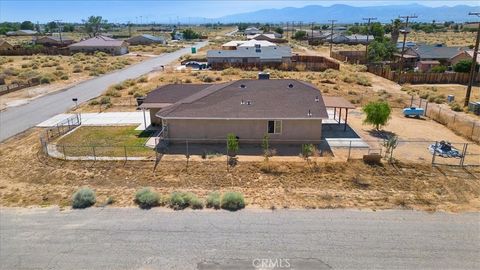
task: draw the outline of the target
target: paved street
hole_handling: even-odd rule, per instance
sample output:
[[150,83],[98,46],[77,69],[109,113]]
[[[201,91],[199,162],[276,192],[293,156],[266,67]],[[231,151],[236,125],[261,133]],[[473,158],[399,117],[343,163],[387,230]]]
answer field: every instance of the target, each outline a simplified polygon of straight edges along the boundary
[[164,209],[143,210],[132,208],[114,208],[60,211],[55,208],[40,209],[1,209],[0,224],[0,269],[253,269],[253,265],[262,267],[262,262],[276,265],[278,269],[379,269],[480,269],[480,217],[479,213],[454,214],[401,211],[309,210],[279,210],[274,212],[265,210],[245,210],[233,213],[222,211],[187,211],[175,212]]
[[[183,49],[156,57],[131,66],[125,69],[83,82],[75,86],[63,91],[59,91],[33,100],[27,104],[15,107],[8,108],[4,111],[0,111],[0,142],[14,135],[24,131],[49,118],[55,115],[66,111],[76,105],[72,102],[72,98],[78,98],[79,103],[84,102],[101,94],[109,86],[123,81],[130,78],[135,78],[152,71],[175,60],[181,56],[190,52],[190,46]],[[200,42],[195,45],[197,49],[207,44],[207,42]]]

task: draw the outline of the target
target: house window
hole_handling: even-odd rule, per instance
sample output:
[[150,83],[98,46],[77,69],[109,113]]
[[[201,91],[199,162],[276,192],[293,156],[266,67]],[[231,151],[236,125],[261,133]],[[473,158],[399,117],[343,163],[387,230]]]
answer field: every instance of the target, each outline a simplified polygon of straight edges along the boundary
[[269,121],[268,122],[268,134],[281,134],[282,130],[282,121],[280,120],[271,120]]

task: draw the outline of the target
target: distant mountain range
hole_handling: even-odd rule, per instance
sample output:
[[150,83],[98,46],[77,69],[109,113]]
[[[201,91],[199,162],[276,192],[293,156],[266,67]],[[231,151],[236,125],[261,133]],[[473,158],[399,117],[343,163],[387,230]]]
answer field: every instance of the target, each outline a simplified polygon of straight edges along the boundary
[[[337,4],[328,7],[316,5],[312,5],[299,8],[290,7],[281,9],[266,9],[253,12],[243,13],[225,16],[214,20],[224,23],[243,22],[275,23],[291,21],[308,23],[309,22],[327,23],[331,19],[338,20],[338,23],[346,23],[363,22],[362,18],[369,17],[376,17],[378,22],[389,22],[401,15],[412,15],[414,14],[418,16],[414,21],[421,22],[431,22],[434,20],[438,22],[450,21],[461,22],[478,20],[479,19],[468,15],[469,12],[480,11],[480,6],[475,6],[459,5],[451,7],[446,6],[438,7],[429,7],[417,4],[403,5],[370,6],[368,7],[357,7],[346,5]],[[212,21],[212,19],[207,20]]]

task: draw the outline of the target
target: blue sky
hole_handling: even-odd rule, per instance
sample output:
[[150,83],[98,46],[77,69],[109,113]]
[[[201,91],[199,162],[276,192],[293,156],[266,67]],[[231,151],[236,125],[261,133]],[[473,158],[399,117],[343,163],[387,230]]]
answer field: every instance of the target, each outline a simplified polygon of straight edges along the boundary
[[176,22],[178,18],[184,22],[188,22],[188,17],[200,17],[215,18],[231,14],[254,11],[269,8],[300,7],[308,5],[318,5],[329,6],[335,4],[346,4],[354,6],[363,6],[405,4],[415,3],[433,7],[458,5],[462,4],[474,6],[478,6],[479,1],[363,1],[300,1],[290,0],[264,1],[248,0],[244,1],[234,0],[219,1],[185,0],[170,1],[162,0],[139,1],[127,0],[120,1],[110,0],[96,1],[92,0],[36,1],[12,0],[0,0],[0,21],[18,21],[29,20],[42,23],[57,19],[66,22],[78,22],[91,15],[99,15],[111,22]]

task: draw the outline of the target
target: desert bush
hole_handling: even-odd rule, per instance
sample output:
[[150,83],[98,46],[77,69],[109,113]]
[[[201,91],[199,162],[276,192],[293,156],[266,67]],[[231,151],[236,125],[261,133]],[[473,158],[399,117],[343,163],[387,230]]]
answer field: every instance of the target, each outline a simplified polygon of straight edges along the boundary
[[138,79],[137,80],[138,83],[144,83],[148,82],[148,78],[145,76],[143,76]]
[[148,209],[155,206],[159,205],[160,199],[160,198],[159,194],[153,191],[150,188],[146,187],[137,191],[135,195],[135,201],[139,206],[140,208],[144,209]]
[[104,96],[105,97],[101,97],[100,102],[100,104],[104,105],[111,104],[111,100],[110,97]]
[[232,211],[236,211],[244,208],[245,206],[244,198],[242,193],[238,192],[227,192],[222,196],[221,203],[221,208],[227,210]]
[[455,102],[454,102],[450,104],[450,108],[454,111],[459,112],[463,110],[462,106]]
[[188,78],[183,81],[186,83],[192,83],[192,80],[189,78]]
[[89,207],[95,204],[96,200],[95,192],[89,188],[81,188],[75,192],[72,198],[72,207],[76,209],[81,209]]
[[68,80],[69,79],[68,75],[63,75],[59,78],[62,80]]
[[4,75],[11,76],[16,76],[20,73],[19,70],[12,68],[8,68],[4,70],[3,73]]
[[120,97],[121,95],[121,93],[113,88],[111,88],[107,90],[105,94],[106,96],[115,97]]
[[40,79],[40,83],[43,84],[48,84],[52,82],[53,81],[55,80],[50,76],[46,75],[42,76]]
[[142,93],[138,92],[136,92],[133,94],[133,98],[134,96],[135,98],[143,96]]
[[221,75],[225,76],[226,75],[236,75],[240,74],[240,69],[230,67],[226,69],[224,69],[221,73]]
[[203,207],[203,203],[195,194],[188,192],[173,192],[170,197],[169,206],[175,210],[181,210],[190,207],[193,209],[202,209]]
[[97,100],[91,100],[89,103],[89,105],[93,106],[98,105],[101,103]]
[[221,205],[221,193],[217,192],[212,192],[207,196],[206,203],[206,207],[209,208],[220,209]]
[[356,78],[356,82],[358,85],[367,86],[372,86],[372,85],[369,79],[367,78],[369,77],[363,76],[357,76]]
[[120,83],[115,85],[114,84],[113,89],[117,90],[121,90],[125,88],[126,87],[122,84]]

